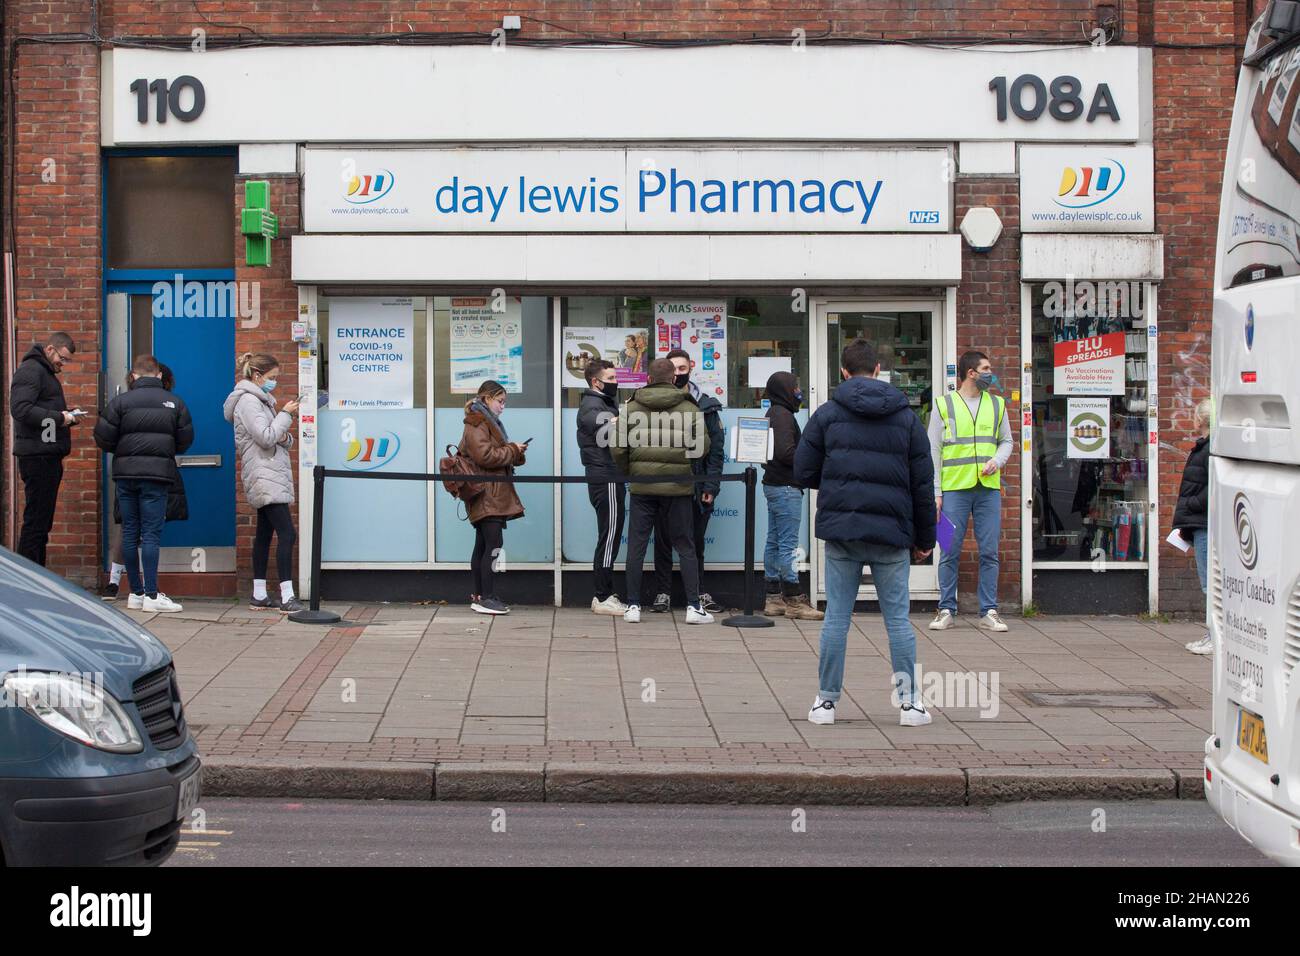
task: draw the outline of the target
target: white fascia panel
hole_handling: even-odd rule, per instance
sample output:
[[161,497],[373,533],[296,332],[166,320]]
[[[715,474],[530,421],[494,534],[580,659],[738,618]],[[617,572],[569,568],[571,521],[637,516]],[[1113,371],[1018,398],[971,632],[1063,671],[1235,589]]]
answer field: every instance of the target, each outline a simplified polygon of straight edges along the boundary
[[1058,280],[1070,276],[1087,279],[1120,279],[1158,281],[1163,280],[1163,237],[1159,235],[1101,235],[1044,233],[1021,235],[1021,276],[1024,281]]
[[292,278],[299,283],[344,282],[391,283],[411,282],[644,283],[824,282],[957,284],[961,276],[961,237],[949,234],[935,235],[606,235],[547,234],[522,236],[406,235],[297,235],[292,237]]

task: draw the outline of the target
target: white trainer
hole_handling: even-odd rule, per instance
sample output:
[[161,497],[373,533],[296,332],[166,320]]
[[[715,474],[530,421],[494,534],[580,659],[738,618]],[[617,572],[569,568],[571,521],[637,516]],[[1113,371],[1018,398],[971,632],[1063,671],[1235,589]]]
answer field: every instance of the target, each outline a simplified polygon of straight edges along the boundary
[[1199,640],[1185,644],[1185,648],[1190,652],[1197,655],[1209,655],[1213,653],[1213,646],[1212,639],[1208,633],[1204,637]]
[[714,617],[709,613],[703,610],[702,607],[688,606],[686,616],[686,623],[689,625],[699,625],[713,623]]
[[900,712],[900,726],[923,726],[932,723],[932,715],[920,704],[905,704]]
[[183,609],[183,605],[175,602],[162,592],[158,592],[156,599],[144,595],[142,610],[148,612],[165,613],[178,612]]
[[627,610],[627,608],[616,595],[612,594],[603,601],[599,601],[594,597],[592,598],[591,609],[593,613],[612,616],[622,616]]
[[996,609],[990,609],[980,620],[979,625],[982,629],[995,632],[1004,632],[1008,631],[1007,625],[1001,621]]
[[808,715],[808,720],[815,724],[827,725],[835,723],[835,701],[825,700],[818,695]]
[[640,605],[634,604],[627,607],[623,614],[623,620],[627,623],[640,623],[641,619],[641,612]]
[[949,609],[943,608],[938,610],[935,617],[927,627],[931,630],[944,630],[953,626],[954,622],[952,613]]
[[144,595],[131,593],[128,597],[128,602],[127,607],[131,610],[142,610],[143,608]]

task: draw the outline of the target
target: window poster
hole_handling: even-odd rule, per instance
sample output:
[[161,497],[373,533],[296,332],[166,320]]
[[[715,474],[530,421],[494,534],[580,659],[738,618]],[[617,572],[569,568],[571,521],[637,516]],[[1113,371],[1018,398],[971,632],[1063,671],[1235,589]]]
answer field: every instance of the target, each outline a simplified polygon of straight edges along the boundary
[[672,350],[683,349],[692,359],[691,379],[700,390],[717,398],[725,408],[727,401],[727,325],[726,304],[725,300],[709,301],[656,300],[654,304],[656,347],[656,357],[662,357]]
[[413,407],[414,356],[413,351],[413,300],[408,297],[349,297],[332,300],[330,316],[329,372],[329,398],[331,410],[349,410],[409,409]]
[[564,382],[566,388],[586,388],[584,372],[587,364],[594,359],[601,358],[614,363],[618,383],[621,388],[639,388],[646,383],[646,369],[653,356],[650,352],[647,329],[591,327],[567,327],[563,330]]
[[1110,457],[1110,398],[1080,398],[1072,397],[1068,399],[1067,422],[1067,458],[1105,459]]
[[1125,390],[1126,333],[1118,331],[1084,338],[1057,341],[1054,345],[1054,395],[1123,395]]
[[504,310],[494,311],[492,300],[486,297],[453,297],[451,301],[449,358],[450,366],[450,392],[461,394],[474,394],[485,380],[496,380],[510,393],[521,393],[523,357],[521,301],[517,298],[506,298]]

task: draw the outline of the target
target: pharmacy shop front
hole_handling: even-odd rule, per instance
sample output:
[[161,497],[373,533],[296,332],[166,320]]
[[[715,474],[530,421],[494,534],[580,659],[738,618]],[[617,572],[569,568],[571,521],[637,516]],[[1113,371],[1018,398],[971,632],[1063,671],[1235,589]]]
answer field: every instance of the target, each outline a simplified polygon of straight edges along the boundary
[[[763,416],[765,382],[774,371],[791,370],[805,386],[803,422],[839,381],[839,353],[856,336],[878,343],[885,372],[924,418],[953,361],[954,288],[960,279],[960,239],[951,229],[947,149],[447,150],[343,150],[323,147],[304,150],[304,234],[293,238],[293,267],[304,334],[298,378],[316,414],[303,425],[300,465],[305,480],[313,464],[351,472],[436,471],[438,459],[461,438],[464,404],[487,378],[508,390],[504,423],[512,440],[532,440],[522,475],[583,475],[575,432],[585,364],[595,356],[615,362],[623,402],[644,382],[649,361],[679,347],[693,356],[692,381],[720,402],[728,439],[739,418]],[[469,592],[468,563],[474,537],[461,505],[436,483],[329,478],[324,498],[322,596],[461,599]],[[596,527],[585,484],[517,484],[526,515],[508,526],[503,557],[512,601],[589,603]],[[724,234],[691,232],[478,234],[392,233],[393,214],[354,212],[351,197],[408,209],[409,197],[431,193],[451,217],[496,216],[518,229],[529,215],[550,223],[602,216],[600,185],[613,182],[661,230],[702,221],[705,201],[741,205],[730,221],[767,232]],[[706,537],[706,585],[721,602],[741,601],[746,498],[741,483],[722,484]],[[773,233],[771,221],[851,217],[859,227],[867,216],[879,233]],[[798,563],[815,594],[820,589],[820,552],[810,534],[806,510]],[[937,594],[933,560],[916,563],[912,581],[920,598]],[[767,521],[761,491],[754,514],[759,568]],[[937,212],[930,223],[909,224],[908,211],[919,207]],[[356,162],[356,180],[342,184],[337,171],[347,159]],[[308,480],[302,481],[304,515],[316,507]],[[762,203],[743,193],[762,180]],[[661,204],[652,202],[660,188],[677,192]],[[728,454],[724,472],[743,470]],[[870,184],[851,172],[874,169]],[[580,184],[557,193],[546,183]]]
[[[297,438],[300,591],[309,587],[312,517],[323,518],[323,598],[465,600],[473,535],[458,504],[436,483],[330,477],[320,503],[310,481],[316,465],[356,475],[431,471],[461,435],[464,404],[487,378],[506,386],[509,438],[532,441],[522,476],[581,476],[575,430],[584,363],[596,355],[616,363],[624,400],[643,382],[649,360],[679,346],[693,356],[693,381],[721,402],[724,427],[763,414],[764,386],[772,371],[789,369],[803,382],[805,421],[838,384],[840,348],[859,335],[878,344],[884,373],[926,421],[934,398],[954,388],[960,351],[985,349],[1001,371],[1019,451],[1007,468],[1002,544],[1002,594],[1013,605],[1028,561],[1019,548],[1031,508],[1014,499],[1034,450],[1021,422],[1032,424],[1030,360],[1039,332],[1017,334],[1017,313],[1032,327],[1026,283],[1062,277],[1071,263],[1047,256],[1033,278],[1020,270],[1020,158],[1028,147],[1060,149],[1041,162],[1052,210],[1063,170],[1097,165],[1085,151],[1130,147],[1150,137],[1150,51],[1131,47],[974,47],[733,44],[675,49],[327,45],[184,51],[116,48],[104,54],[103,146],[135,158],[213,149],[237,151],[234,215],[248,245],[233,278],[260,291],[261,315],[234,328],[235,349],[297,356],[284,377],[304,403]],[[583,484],[518,484],[526,515],[508,526],[501,558],[512,602],[589,603],[596,522]],[[743,487],[727,482],[716,500],[706,539],[706,588],[725,604],[741,599],[745,521]],[[815,599],[824,595],[821,550],[809,532],[817,496],[808,494],[798,563]],[[1076,212],[1041,219],[1056,247],[1067,249],[1094,220]],[[924,602],[938,597],[934,557],[912,567],[913,596]],[[171,77],[165,109],[141,97],[142,78]],[[760,494],[754,519],[760,564],[767,512]],[[236,535],[235,568],[247,568],[251,543]]]

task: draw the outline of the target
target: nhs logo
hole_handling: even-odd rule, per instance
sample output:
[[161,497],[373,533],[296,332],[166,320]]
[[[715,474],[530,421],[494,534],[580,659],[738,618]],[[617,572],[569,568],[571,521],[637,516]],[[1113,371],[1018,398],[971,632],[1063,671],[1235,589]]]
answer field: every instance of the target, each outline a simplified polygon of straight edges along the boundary
[[940,221],[940,214],[938,210],[909,210],[908,217],[909,224],[938,224]]

